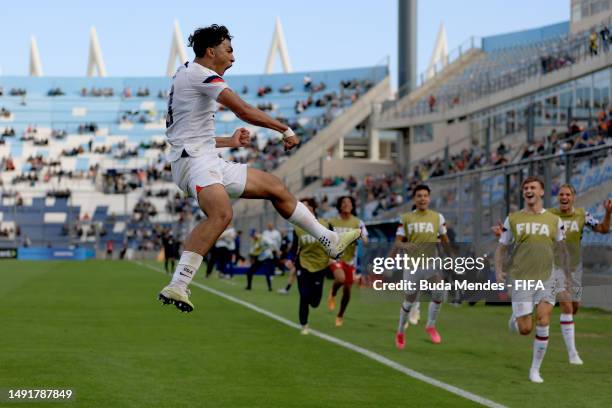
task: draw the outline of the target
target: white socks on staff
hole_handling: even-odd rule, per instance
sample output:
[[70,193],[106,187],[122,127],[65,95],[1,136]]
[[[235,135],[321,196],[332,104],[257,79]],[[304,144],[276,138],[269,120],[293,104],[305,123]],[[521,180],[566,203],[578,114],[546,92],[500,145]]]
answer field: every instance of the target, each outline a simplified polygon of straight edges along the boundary
[[583,363],[578,354],[575,343],[575,327],[572,314],[560,314],[560,320],[561,330],[568,354],[569,362],[576,365],[582,365]]
[[542,383],[543,381],[540,375],[540,368],[546,352],[548,344],[549,334],[549,325],[545,326],[536,326],[536,335],[534,340],[533,349],[533,354],[532,363],[529,376],[531,381],[537,383]]

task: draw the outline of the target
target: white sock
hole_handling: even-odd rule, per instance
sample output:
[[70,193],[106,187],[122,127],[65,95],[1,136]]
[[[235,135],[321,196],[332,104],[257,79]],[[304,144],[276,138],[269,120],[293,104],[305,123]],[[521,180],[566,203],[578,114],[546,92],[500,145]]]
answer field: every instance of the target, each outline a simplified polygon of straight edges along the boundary
[[536,335],[534,340],[533,349],[533,356],[531,369],[539,372],[541,364],[544,358],[546,351],[548,343],[549,333],[549,325],[545,326],[536,326]]
[[408,320],[408,317],[413,303],[406,300],[404,300],[401,306],[400,312],[400,316],[398,328],[398,333],[402,333],[404,332],[404,328]]
[[570,356],[577,354],[575,343],[575,328],[572,314],[561,314],[560,319],[561,329],[564,340],[569,357]]
[[298,201],[296,207],[291,217],[287,220],[291,223],[303,229],[322,243],[327,248],[334,246],[338,241],[338,235],[337,233],[326,228],[318,222],[314,215],[310,212],[306,206]]
[[203,260],[202,256],[196,253],[188,251],[183,251],[180,259],[176,267],[171,283],[181,286],[186,287],[192,280],[200,266]]
[[437,316],[441,307],[441,302],[430,301],[428,311],[428,318],[427,327],[431,327],[435,326]]

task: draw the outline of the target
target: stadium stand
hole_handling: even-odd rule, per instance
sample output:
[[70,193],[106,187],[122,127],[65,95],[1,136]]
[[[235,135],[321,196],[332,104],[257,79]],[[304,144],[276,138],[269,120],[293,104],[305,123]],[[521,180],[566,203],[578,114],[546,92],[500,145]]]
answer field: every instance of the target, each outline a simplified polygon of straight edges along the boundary
[[[3,109],[0,119],[0,144],[1,232],[0,241],[42,246],[90,245],[104,241],[122,242],[132,234],[142,242],[134,242],[138,248],[151,238],[142,233],[144,223],[169,223],[183,217],[180,204],[172,203],[170,197],[177,191],[163,157],[166,146],[164,136],[169,78],[36,78],[0,77],[0,88],[11,90],[0,97],[0,105]],[[387,67],[376,66],[335,71],[264,75],[230,76],[226,78],[231,87],[250,103],[289,123],[300,134],[303,145],[387,76]],[[282,152],[279,136],[270,131],[248,127],[255,134],[256,148],[240,151],[221,151],[227,158],[270,170],[281,164],[286,157]],[[217,135],[227,135],[243,124],[231,113],[220,108]]]

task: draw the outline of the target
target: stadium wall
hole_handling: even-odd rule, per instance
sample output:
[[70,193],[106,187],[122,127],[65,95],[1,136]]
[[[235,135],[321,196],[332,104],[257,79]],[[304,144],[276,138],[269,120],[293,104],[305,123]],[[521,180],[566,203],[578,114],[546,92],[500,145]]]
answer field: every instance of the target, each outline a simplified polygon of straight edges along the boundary
[[566,35],[570,32],[570,25],[569,21],[562,22],[538,28],[504,34],[495,35],[482,38],[482,49],[486,52],[491,52],[512,47],[521,46]]
[[323,177],[348,176],[362,177],[371,174],[382,174],[392,172],[396,167],[392,162],[372,162],[368,159],[330,159],[323,161]]
[[398,117],[381,121],[376,120],[376,126],[382,129],[399,129],[419,125],[444,122],[468,116],[532,94],[579,78],[612,66],[612,53],[603,53],[597,56],[584,60],[579,63],[560,69],[549,75],[540,75],[530,79],[519,85],[480,98],[470,103],[463,104],[445,111],[407,117]]

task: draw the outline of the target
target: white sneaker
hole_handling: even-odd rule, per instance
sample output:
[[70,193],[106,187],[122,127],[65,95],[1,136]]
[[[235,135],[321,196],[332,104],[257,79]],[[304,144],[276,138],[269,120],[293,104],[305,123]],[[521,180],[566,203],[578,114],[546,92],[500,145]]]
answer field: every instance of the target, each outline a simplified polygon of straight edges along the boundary
[[280,288],[282,289],[278,289],[277,292],[279,294],[287,295],[290,292],[285,288]]
[[328,256],[333,259],[338,259],[340,256],[352,243],[361,238],[361,229],[357,228],[358,229],[351,229],[345,232],[339,234],[339,238],[337,244],[333,248],[329,245],[329,241],[325,238],[321,237],[320,241],[326,249]]
[[419,303],[415,303],[410,310],[408,318],[410,324],[415,325],[419,324],[420,316],[420,310]]
[[576,353],[569,356],[569,360],[570,364],[577,365],[582,365],[584,364],[579,355],[577,354],[579,353]]
[[531,369],[529,374],[529,378],[531,382],[538,383],[543,383],[544,381],[541,376],[539,372],[539,370]]
[[304,325],[303,327],[302,325],[302,330],[300,332],[301,335],[309,335],[310,331],[309,327],[307,326],[309,325]]
[[511,316],[508,322],[508,327],[510,332],[513,333],[518,333],[519,331],[517,321],[513,314]]

